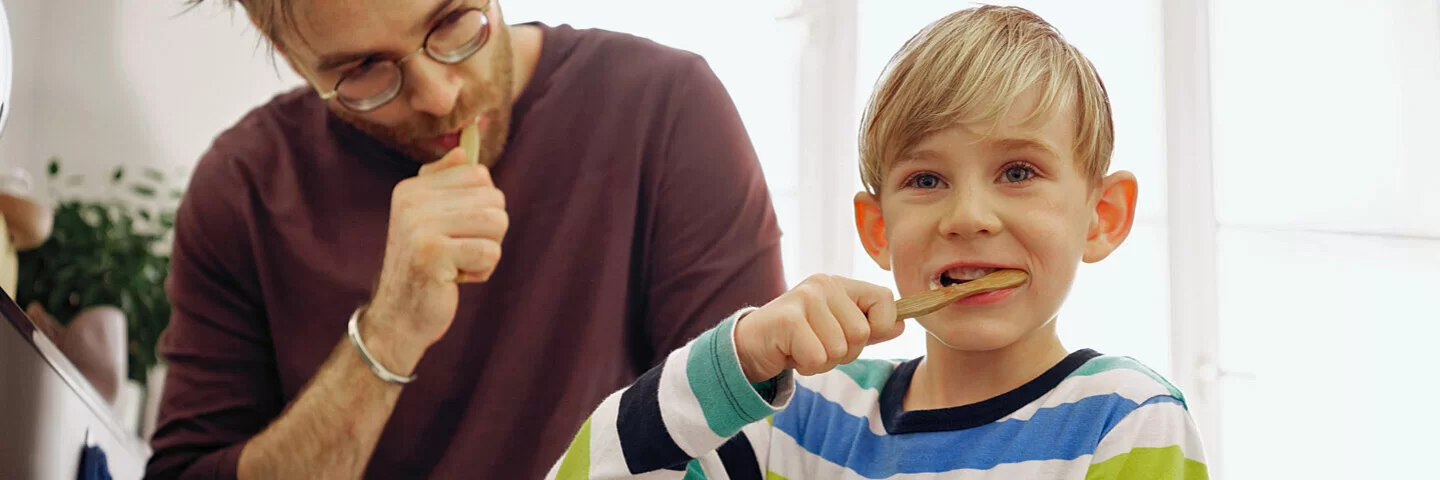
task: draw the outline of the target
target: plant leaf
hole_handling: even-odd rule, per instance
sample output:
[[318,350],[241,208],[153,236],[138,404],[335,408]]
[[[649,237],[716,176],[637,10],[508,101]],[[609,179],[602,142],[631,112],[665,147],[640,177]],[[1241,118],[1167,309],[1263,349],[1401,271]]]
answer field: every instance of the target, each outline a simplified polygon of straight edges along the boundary
[[[167,327],[171,310],[163,287],[169,264],[168,250],[160,248],[173,225],[174,207],[127,201],[124,197],[102,201],[62,199],[56,204],[52,233],[48,242],[17,256],[20,277],[18,297],[22,305],[38,300],[61,324],[67,324],[79,310],[100,305],[113,305],[124,311],[131,343],[127,357],[130,379],[145,379],[150,368],[160,362],[154,353],[160,333]],[[151,221],[157,218],[161,224],[158,228]]]

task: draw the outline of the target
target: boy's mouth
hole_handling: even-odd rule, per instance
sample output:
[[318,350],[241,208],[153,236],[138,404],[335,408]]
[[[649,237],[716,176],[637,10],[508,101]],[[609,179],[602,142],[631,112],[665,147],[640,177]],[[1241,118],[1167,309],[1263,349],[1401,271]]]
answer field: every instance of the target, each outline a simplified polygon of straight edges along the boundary
[[958,265],[949,267],[937,273],[932,279],[930,286],[931,290],[972,281],[993,273],[999,270],[1013,267],[984,266],[970,265]]

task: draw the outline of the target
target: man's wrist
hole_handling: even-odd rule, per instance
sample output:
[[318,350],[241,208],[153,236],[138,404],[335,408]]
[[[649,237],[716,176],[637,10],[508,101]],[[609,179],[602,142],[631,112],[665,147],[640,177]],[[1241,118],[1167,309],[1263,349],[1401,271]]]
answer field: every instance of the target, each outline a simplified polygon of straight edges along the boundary
[[397,327],[392,317],[387,317],[381,312],[375,312],[367,307],[359,312],[357,327],[364,346],[374,361],[387,370],[401,376],[411,376],[428,346],[422,341],[418,341],[418,336]]

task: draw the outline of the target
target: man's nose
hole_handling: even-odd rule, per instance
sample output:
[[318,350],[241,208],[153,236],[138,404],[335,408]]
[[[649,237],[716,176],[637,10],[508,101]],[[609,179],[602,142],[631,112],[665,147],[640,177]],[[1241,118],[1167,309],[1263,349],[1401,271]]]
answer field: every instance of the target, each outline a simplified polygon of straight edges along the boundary
[[427,58],[416,58],[406,63],[410,70],[408,77],[408,100],[412,109],[439,117],[444,117],[450,114],[455,107],[463,82],[451,66],[442,64]]
[[939,224],[940,234],[945,237],[974,238],[988,236],[999,233],[1002,228],[1002,224],[994,208],[993,200],[986,194],[976,189],[964,189],[959,191],[951,202],[949,210]]

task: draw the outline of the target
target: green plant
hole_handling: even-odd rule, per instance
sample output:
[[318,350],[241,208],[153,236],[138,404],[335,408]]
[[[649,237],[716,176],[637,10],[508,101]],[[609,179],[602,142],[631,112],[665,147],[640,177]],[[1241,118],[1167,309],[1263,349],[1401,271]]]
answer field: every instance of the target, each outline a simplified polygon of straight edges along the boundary
[[[128,369],[130,378],[145,383],[149,369],[157,363],[156,344],[170,317],[170,307],[164,288],[164,280],[169,269],[169,238],[174,226],[174,206],[183,194],[183,190],[167,188],[164,173],[152,168],[141,168],[139,176],[127,175],[124,166],[117,167],[109,177],[108,186],[102,190],[93,189],[80,174],[61,176],[59,160],[51,158],[47,180],[56,206],[52,235],[42,246],[19,253],[19,281],[17,301],[22,307],[37,301],[62,324],[67,324],[80,311],[91,306],[112,305],[126,313],[128,327]],[[168,190],[168,197],[159,193]]]

